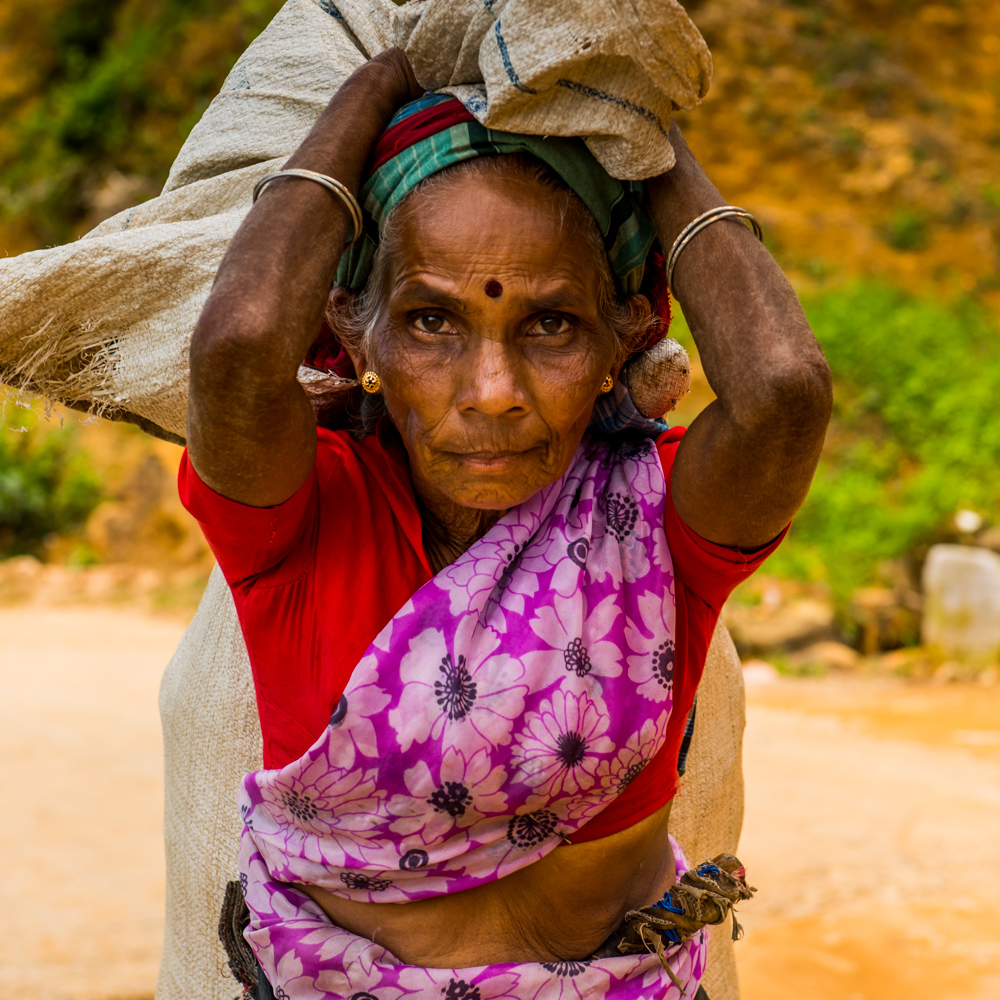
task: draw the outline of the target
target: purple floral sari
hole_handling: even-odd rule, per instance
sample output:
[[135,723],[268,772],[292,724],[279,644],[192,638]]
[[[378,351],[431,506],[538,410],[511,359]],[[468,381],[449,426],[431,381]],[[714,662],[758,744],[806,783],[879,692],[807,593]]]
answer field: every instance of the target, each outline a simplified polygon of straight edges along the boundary
[[[254,772],[245,779],[239,803],[246,823],[241,850],[241,878],[251,916],[249,940],[279,1000],[443,996],[449,1000],[682,997],[655,955],[625,956],[584,962],[508,963],[468,969],[428,969],[405,965],[383,947],[337,927],[311,899],[288,883],[314,884],[344,898],[381,903],[405,902],[473,888],[535,863],[611,803],[662,746],[672,705],[675,610],[672,564],[664,530],[665,482],[652,441],[632,439],[616,447],[604,439],[585,439],[568,474],[507,514],[465,554],[416,592],[379,635],[359,663],[325,733],[302,758],[278,770]],[[674,976],[692,998],[702,977],[707,936],[704,930],[666,953]],[[686,865],[675,845],[679,874]]]

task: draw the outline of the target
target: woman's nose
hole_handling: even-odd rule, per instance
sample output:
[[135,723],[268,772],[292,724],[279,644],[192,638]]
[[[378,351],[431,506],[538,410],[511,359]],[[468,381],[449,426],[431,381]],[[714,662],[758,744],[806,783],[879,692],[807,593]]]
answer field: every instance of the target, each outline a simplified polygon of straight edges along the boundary
[[458,397],[458,409],[464,413],[479,413],[493,417],[508,415],[515,416],[528,413],[531,408],[530,398],[522,382],[519,362],[511,348],[502,342],[488,337],[479,337],[469,348],[467,364],[462,366],[463,386]]

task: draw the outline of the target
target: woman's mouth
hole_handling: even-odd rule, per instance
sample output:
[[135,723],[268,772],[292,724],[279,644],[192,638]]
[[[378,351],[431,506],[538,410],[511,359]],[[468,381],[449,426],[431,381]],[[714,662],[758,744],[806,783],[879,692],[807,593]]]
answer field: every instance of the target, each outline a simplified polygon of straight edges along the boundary
[[474,452],[458,453],[457,457],[463,465],[475,471],[486,472],[495,472],[502,471],[516,464],[528,454],[542,446],[536,446],[523,450],[483,450]]

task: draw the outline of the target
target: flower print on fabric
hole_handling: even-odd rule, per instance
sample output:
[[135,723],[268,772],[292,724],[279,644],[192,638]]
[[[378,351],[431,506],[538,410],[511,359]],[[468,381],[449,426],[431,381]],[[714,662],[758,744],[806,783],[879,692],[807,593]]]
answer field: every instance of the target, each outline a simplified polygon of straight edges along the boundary
[[567,599],[555,592],[551,603],[540,608],[530,624],[533,632],[546,643],[546,649],[522,655],[522,660],[530,673],[534,671],[536,659],[542,658],[547,661],[553,657],[553,650],[561,654],[564,668],[569,675],[581,679],[592,675],[596,677],[618,677],[622,671],[621,653],[618,646],[610,637],[621,616],[621,611],[612,594],[592,608],[588,607],[586,601]]
[[536,992],[527,994],[530,1000],[589,1000],[593,997],[602,997],[607,995],[611,980],[611,974],[603,967],[593,961],[571,961],[545,962],[541,963],[542,969],[549,974],[548,980],[540,985]]
[[582,580],[592,568],[589,564],[590,537],[594,484],[588,477],[579,474],[575,468],[568,473],[558,500],[558,511],[565,515],[565,522],[553,528],[547,540],[536,539],[536,543],[525,548],[520,557],[520,567],[525,575],[546,579],[547,590],[567,599],[580,594]]
[[445,1000],[520,1000],[522,994],[518,989],[520,978],[517,972],[508,971],[500,972],[501,966],[496,973],[478,969],[460,970],[430,970],[412,966],[403,966],[397,978],[399,985],[406,991],[405,996],[424,997],[439,997]]
[[676,612],[675,604],[665,594],[646,592],[636,602],[640,621],[628,620],[625,629],[625,637],[632,654],[627,657],[629,679],[636,684],[638,693],[649,700],[663,702],[672,700],[674,659],[675,653],[674,624]]
[[638,505],[633,495],[625,490],[611,492],[606,498],[607,516],[607,534],[603,541],[602,549],[611,549],[607,557],[612,558],[616,546],[621,578],[628,583],[634,583],[650,574],[650,558],[646,541],[649,530],[648,523],[638,517]]
[[607,531],[620,542],[624,541],[634,533],[638,516],[638,507],[636,503],[628,493],[615,491],[609,494],[606,501]]
[[539,795],[554,799],[586,789],[593,785],[600,756],[614,751],[615,744],[604,735],[609,725],[608,714],[602,700],[584,693],[572,694],[560,690],[536,712],[527,713],[522,731],[517,735],[511,754],[513,779],[529,786]]
[[[277,964],[277,978],[281,984],[274,991],[275,1000],[290,1000],[307,995],[313,990],[312,976],[304,973],[303,964],[295,955],[286,952],[282,955]],[[314,996],[320,996],[313,991]]]
[[348,739],[338,743],[337,765],[347,768],[354,767],[358,759],[378,759],[379,748],[375,722],[387,708],[391,700],[389,694],[374,682],[360,686],[351,692],[350,699],[343,695],[331,716],[330,727],[337,729],[342,728],[350,715],[350,723],[346,731]]
[[379,816],[385,792],[377,788],[376,770],[344,769],[332,767],[325,755],[317,755],[300,774],[286,774],[281,771],[264,772],[270,779],[259,784],[262,808],[254,810],[252,818],[256,829],[262,834],[280,830],[286,850],[321,854],[324,845],[333,843],[360,857],[366,843],[379,835],[383,822]]
[[[505,767],[494,765],[490,753],[484,748],[469,756],[454,747],[448,747],[438,768],[432,770],[425,761],[419,761],[403,775],[407,793],[394,795],[387,805],[388,811],[394,818],[389,830],[402,836],[409,852],[419,845],[438,843],[455,831],[466,829],[488,815],[503,814],[506,808],[506,796],[503,790],[507,777]],[[424,867],[411,862],[407,867]]]
[[376,876],[374,877],[364,872],[341,871],[340,876],[340,882],[349,889],[365,891],[371,893],[379,893],[391,888],[393,884],[391,879]]
[[[318,885],[343,898],[395,904],[475,888],[534,864],[614,800],[661,747],[672,704],[674,617],[672,565],[664,528],[665,485],[656,449],[610,447],[605,440],[585,440],[566,476],[505,515],[460,558],[413,594],[362,656],[325,731],[303,757],[277,770],[255,772],[244,779],[239,805],[245,821],[240,862],[251,920],[247,935],[278,996],[301,1000],[375,996],[380,1000],[428,996],[483,1000],[603,997],[609,1000],[682,999],[655,955],[625,956],[590,962],[506,963],[473,969],[423,969],[403,965],[382,947],[337,927],[296,884]],[[668,953],[683,982],[703,963],[703,936]]]
[[601,784],[614,790],[615,794],[621,794],[638,775],[661,748],[665,738],[669,712],[663,710],[655,721],[649,717],[645,720],[640,731],[634,734],[612,759],[602,761],[597,770],[596,775]]
[[508,537],[488,544],[481,553],[470,559],[462,559],[442,570],[443,577],[454,586],[449,590],[450,606],[454,615],[474,610],[479,612],[481,621],[502,632],[506,626],[504,616],[492,613],[501,603],[519,613],[523,613],[526,599],[533,598],[538,588],[537,576],[518,573],[525,546]]
[[618,456],[628,471],[628,481],[633,494],[638,497],[648,496],[659,488],[659,470],[648,461],[655,449],[653,442],[648,438],[625,439],[618,449]]
[[570,599],[579,593],[581,581],[587,571],[590,539],[579,532],[560,531],[554,533],[546,545],[536,545],[522,555],[520,566],[526,573],[547,579],[547,586],[550,592]]
[[528,687],[524,680],[524,665],[500,650],[500,637],[492,628],[479,626],[477,616],[465,616],[450,644],[440,629],[425,629],[413,638],[400,662],[399,676],[404,685],[397,707],[387,714],[402,751],[408,751],[414,742],[443,741],[445,745],[459,745],[467,754],[504,745],[510,740],[511,725],[522,713]]
[[538,809],[522,814],[511,817],[507,825],[506,838],[513,846],[519,848],[532,848],[541,845],[555,833],[559,825],[559,817],[553,812],[547,809]]

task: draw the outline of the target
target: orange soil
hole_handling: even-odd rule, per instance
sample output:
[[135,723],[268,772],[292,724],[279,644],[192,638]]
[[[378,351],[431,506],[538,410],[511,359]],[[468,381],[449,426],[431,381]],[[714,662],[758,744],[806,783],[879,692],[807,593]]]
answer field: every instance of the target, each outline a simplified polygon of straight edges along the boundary
[[[748,934],[737,947],[745,1000],[993,1000],[1000,995],[1000,921],[994,903],[1000,868],[995,847],[1000,811],[1000,692],[967,686],[944,688],[865,680],[789,681],[750,689],[746,746],[747,814],[740,854],[760,891],[740,912]],[[162,924],[161,751],[156,699],[159,677],[183,629],[183,621],[97,607],[68,609],[22,606],[0,609],[0,750],[7,765],[0,778],[7,822],[0,829],[0,855],[5,859],[0,926],[0,981],[18,1000],[149,1000],[153,995]]]

